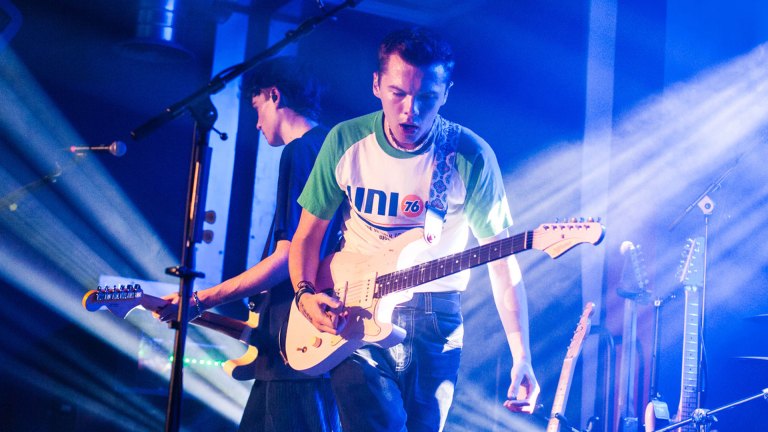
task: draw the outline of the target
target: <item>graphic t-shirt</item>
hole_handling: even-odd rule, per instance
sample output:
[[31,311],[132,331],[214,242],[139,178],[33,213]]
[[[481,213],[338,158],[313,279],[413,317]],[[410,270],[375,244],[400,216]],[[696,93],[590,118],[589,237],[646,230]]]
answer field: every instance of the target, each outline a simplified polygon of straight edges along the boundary
[[[386,140],[383,128],[383,112],[379,111],[341,123],[333,128],[327,136],[299,201],[302,207],[317,217],[328,220],[341,204],[343,211],[343,240],[342,249],[375,257],[388,242],[407,230],[424,226],[426,203],[429,198],[432,171],[435,160],[435,145],[428,141],[415,152],[407,152],[393,148]],[[440,242],[419,255],[412,264],[431,260],[462,251],[466,248],[470,228],[476,238],[492,237],[512,225],[512,221],[503,183],[495,156],[488,144],[469,129],[462,127],[456,151],[456,158],[452,180],[447,193],[447,212]],[[453,291],[465,289],[469,278],[468,272],[461,272],[418,287],[413,291]],[[446,127],[447,121],[438,116],[432,129]],[[432,141],[440,132],[433,129],[430,135]]]

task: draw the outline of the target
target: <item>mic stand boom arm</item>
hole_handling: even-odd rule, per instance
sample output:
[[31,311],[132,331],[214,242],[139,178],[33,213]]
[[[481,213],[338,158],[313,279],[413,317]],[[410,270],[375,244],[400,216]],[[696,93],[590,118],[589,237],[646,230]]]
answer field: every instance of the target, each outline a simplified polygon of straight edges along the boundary
[[185,341],[186,337],[189,305],[194,278],[205,276],[195,270],[194,247],[200,241],[203,220],[197,216],[204,211],[211,149],[208,144],[208,138],[218,115],[215,107],[209,97],[220,91],[230,82],[264,60],[275,55],[286,46],[312,30],[319,24],[334,15],[343,8],[355,6],[360,0],[347,0],[338,6],[319,15],[306,20],[295,29],[286,33],[285,37],[260,53],[242,63],[230,67],[219,73],[203,87],[180,101],[166,108],[163,112],[131,131],[130,135],[135,140],[140,140],[164,124],[189,111],[195,120],[195,127],[188,185],[184,229],[184,240],[181,255],[181,265],[166,269],[166,273],[180,277],[179,300],[179,308],[176,322],[171,325],[176,331],[166,416],[165,432],[177,432],[180,428],[180,418]]
[[130,132],[131,137],[135,140],[140,140],[159,127],[184,113],[191,106],[201,99],[206,99],[222,90],[227,84],[253,67],[260,62],[276,54],[285,47],[311,31],[319,24],[347,7],[353,7],[361,0],[347,0],[334,8],[314,17],[307,19],[295,29],[287,32],[285,37],[260,53],[242,63],[232,66],[222,71],[212,78],[206,85],[180,101],[166,108],[164,112],[154,117]]
[[699,429],[702,425],[707,432],[713,420],[716,421],[714,414],[724,411],[753,400],[760,399],[768,400],[768,388],[764,388],[761,392],[727,404],[712,410],[700,409],[695,410],[693,415],[689,418],[655,431],[653,432],[668,432],[693,422]]
[[700,194],[670,225],[667,230],[672,231],[693,208],[698,205],[702,207],[702,211],[712,210],[711,209],[712,204],[707,202],[709,199],[708,195],[713,192],[717,191],[721,186],[722,182],[729,176],[738,163],[742,155],[739,155],[730,166],[722,173],[720,177],[710,184],[705,191]]

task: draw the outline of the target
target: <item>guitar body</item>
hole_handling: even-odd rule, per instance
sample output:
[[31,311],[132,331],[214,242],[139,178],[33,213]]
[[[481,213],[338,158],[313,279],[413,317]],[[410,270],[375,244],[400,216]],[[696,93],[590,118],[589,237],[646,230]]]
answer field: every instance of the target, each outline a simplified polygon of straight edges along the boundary
[[422,229],[414,229],[403,234],[392,241],[389,248],[376,258],[375,264],[369,256],[346,252],[333,254],[321,262],[316,282],[319,292],[332,287],[334,296],[343,302],[346,315],[341,333],[337,335],[321,332],[303,316],[294,302],[291,307],[286,338],[286,355],[292,368],[310,375],[318,375],[328,371],[365,344],[375,344],[383,348],[388,348],[402,342],[406,331],[390,323],[395,305],[409,300],[413,295],[409,292],[399,292],[379,298],[375,296],[376,276],[392,272],[406,265],[419,252],[429,246],[421,240],[423,233]]
[[644,414],[644,432],[652,432],[658,429],[666,427],[670,424],[670,416],[669,409],[666,403],[659,399],[652,399],[646,406]]
[[[243,381],[253,379],[255,375],[255,361],[258,356],[258,352],[257,344],[251,342],[251,336],[257,328],[259,324],[259,314],[253,311],[249,311],[248,320],[244,322],[245,326],[241,334],[237,339],[244,343],[247,347],[246,352],[241,356],[237,358],[228,360],[222,364],[223,370],[234,379]],[[200,323],[193,319],[192,323],[210,328],[214,330],[222,331]]]

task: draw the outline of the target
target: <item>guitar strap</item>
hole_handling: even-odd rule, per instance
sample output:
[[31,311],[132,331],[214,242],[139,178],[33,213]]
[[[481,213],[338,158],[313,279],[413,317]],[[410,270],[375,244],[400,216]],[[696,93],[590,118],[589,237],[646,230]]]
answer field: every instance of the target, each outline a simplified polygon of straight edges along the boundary
[[[268,290],[249,296],[247,306],[250,311],[258,313],[263,311],[265,307],[270,301],[270,294],[272,290]],[[265,243],[261,257],[262,261],[270,255],[273,242],[273,236],[275,228],[275,215],[273,218]]]
[[437,134],[435,140],[435,157],[433,167],[429,200],[426,205],[424,236],[425,241],[430,244],[435,244],[439,242],[447,210],[447,194],[451,180],[452,169],[455,164],[455,155],[461,128],[457,123],[450,122],[438,116]]

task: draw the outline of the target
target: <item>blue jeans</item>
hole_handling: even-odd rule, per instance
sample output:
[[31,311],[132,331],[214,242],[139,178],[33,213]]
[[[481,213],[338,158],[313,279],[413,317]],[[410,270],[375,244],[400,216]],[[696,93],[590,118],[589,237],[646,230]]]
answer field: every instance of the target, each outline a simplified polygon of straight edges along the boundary
[[384,349],[371,345],[364,346],[331,371],[331,383],[338,407],[344,432],[358,432],[379,431],[394,432],[403,431],[414,432],[442,430],[452,401],[459,367],[463,338],[463,323],[460,307],[460,293],[416,293],[413,299],[396,307],[391,322],[406,330],[406,337],[402,343],[388,349]]

